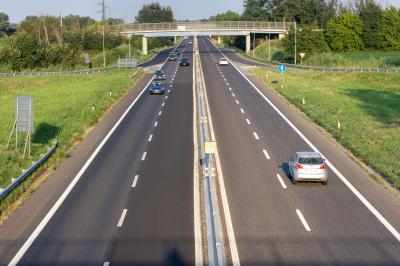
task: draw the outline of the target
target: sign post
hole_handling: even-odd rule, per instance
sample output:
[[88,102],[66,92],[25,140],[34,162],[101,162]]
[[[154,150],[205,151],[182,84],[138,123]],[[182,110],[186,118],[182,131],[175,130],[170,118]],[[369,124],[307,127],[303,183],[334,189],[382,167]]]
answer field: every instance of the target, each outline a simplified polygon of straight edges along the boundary
[[281,87],[283,90],[284,80],[284,73],[286,70],[286,66],[283,64],[282,64],[278,66],[278,70],[282,75],[282,83]]
[[16,96],[15,99],[15,120],[9,137],[7,142],[6,149],[7,149],[10,143],[11,138],[15,130],[15,149],[19,148],[18,147],[18,133],[26,133],[27,135],[25,141],[23,157],[25,157],[26,151],[28,148],[28,157],[30,156],[31,144],[31,135],[34,130],[33,100],[32,96]]
[[306,53],[302,52],[299,53],[301,61],[301,65],[302,65],[302,61]]

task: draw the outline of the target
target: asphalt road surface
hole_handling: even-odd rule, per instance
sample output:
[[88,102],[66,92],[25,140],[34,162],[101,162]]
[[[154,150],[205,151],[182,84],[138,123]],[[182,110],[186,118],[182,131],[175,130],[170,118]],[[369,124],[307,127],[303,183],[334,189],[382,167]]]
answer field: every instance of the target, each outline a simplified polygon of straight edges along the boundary
[[[198,42],[206,89],[221,162],[240,265],[400,265],[400,243],[395,233],[389,231],[382,218],[398,231],[400,227],[400,197],[374,182],[362,168],[347,156],[341,147],[329,140],[317,129],[296,112],[280,97],[269,90],[243,68],[239,71],[231,64],[221,67],[216,64],[222,55],[242,65],[254,65],[254,62],[243,59],[228,50],[222,50],[224,54],[205,37],[200,37]],[[169,51],[164,51],[140,66],[145,67],[162,64],[168,76],[166,82],[168,93],[161,95],[137,94],[135,103],[87,167],[63,202],[32,241],[28,239],[63,192],[48,197],[54,200],[40,206],[40,211],[32,210],[36,218],[22,226],[22,217],[29,217],[29,199],[0,230],[0,265],[9,263],[17,252],[23,250],[18,265],[193,265],[195,261],[193,178],[193,67],[178,67],[178,61],[166,61]],[[310,143],[314,144],[343,176],[329,168],[329,182],[327,186],[314,183],[291,184],[287,174],[287,160],[295,151],[310,150]],[[65,177],[65,189],[74,179],[95,148],[88,148],[87,155],[79,168],[73,169],[73,175]],[[50,179],[30,198],[46,198],[45,190],[54,179]],[[193,45],[179,47],[192,62]],[[147,74],[138,86],[143,89],[151,78]],[[12,238],[5,228],[14,228],[17,240]],[[250,80],[256,85],[259,92],[251,85]]]
[[[287,158],[297,151],[311,150],[308,145],[256,91],[250,84],[232,65],[219,67],[216,63],[223,54],[205,37],[199,39],[200,51],[211,112],[220,154],[221,161],[240,261],[241,265],[319,265],[323,264],[342,265],[400,265],[400,243],[355,196],[332,171],[329,171],[329,183],[326,187],[316,183],[292,185],[287,175]],[[341,170],[353,182],[357,183],[360,174],[352,171],[354,167],[352,162],[343,163],[342,159],[336,160],[337,148],[326,144],[320,133],[311,139],[317,143],[322,139],[323,145],[317,147]],[[385,199],[387,192],[381,190],[379,196],[383,201],[392,202],[395,206],[385,206],[392,221],[399,225],[399,201],[394,198]],[[238,56],[228,52],[224,55],[234,61]],[[366,177],[363,182],[372,183],[370,191],[378,187]],[[239,63],[247,63],[241,59]]]

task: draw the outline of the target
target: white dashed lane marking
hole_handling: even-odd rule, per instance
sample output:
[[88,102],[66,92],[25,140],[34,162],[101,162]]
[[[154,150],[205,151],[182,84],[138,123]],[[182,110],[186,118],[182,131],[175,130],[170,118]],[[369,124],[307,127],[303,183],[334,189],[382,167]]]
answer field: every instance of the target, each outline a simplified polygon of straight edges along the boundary
[[249,119],[246,119],[247,124],[249,124],[250,126],[251,123]]
[[240,109],[241,113],[243,113],[244,115],[245,112],[242,108]]
[[259,140],[259,138],[256,132],[253,132],[253,135],[256,140]]
[[265,156],[269,161],[270,157],[266,149],[263,149],[263,152]]
[[135,188],[136,187],[139,176],[140,175],[135,175],[132,185],[132,188]]
[[120,227],[122,226],[127,212],[127,209],[124,209],[118,222],[117,226]]
[[277,177],[281,185],[285,190],[287,187],[282,178],[278,173],[277,176]]
[[302,213],[299,209],[296,209],[296,212],[303,225],[306,230],[306,231],[310,232],[311,230],[307,222]]
[[148,139],[148,142],[151,142],[152,141],[153,135],[151,134]]
[[141,161],[144,161],[147,155],[147,152],[144,152],[142,156]]

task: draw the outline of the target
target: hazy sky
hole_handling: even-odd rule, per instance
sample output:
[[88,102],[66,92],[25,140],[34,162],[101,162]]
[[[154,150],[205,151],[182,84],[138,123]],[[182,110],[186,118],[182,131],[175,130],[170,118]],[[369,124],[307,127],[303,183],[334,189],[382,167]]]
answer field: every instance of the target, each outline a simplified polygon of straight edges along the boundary
[[[19,22],[24,19],[27,15],[59,15],[61,11],[64,15],[73,14],[78,14],[84,16],[89,16],[96,19],[100,19],[100,14],[96,12],[101,8],[97,4],[102,0],[0,0],[0,11],[6,12],[9,15],[11,22]],[[229,10],[241,13],[243,10],[243,0],[163,0],[159,1],[161,5],[167,5],[172,7],[174,15],[177,19],[188,19],[192,20],[206,18],[217,13]],[[144,4],[158,1],[152,0],[105,0],[108,7],[107,16],[122,18],[131,23],[138,11]],[[384,5],[394,5],[400,8],[400,0],[377,0]]]

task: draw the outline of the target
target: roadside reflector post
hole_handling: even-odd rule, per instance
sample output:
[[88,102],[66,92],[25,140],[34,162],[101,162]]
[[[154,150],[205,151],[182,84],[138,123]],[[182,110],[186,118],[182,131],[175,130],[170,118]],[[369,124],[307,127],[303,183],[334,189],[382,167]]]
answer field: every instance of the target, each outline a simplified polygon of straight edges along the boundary
[[92,104],[92,111],[95,111],[95,106],[96,105]]
[[302,100],[302,104],[305,105],[305,98],[303,96]]
[[338,130],[341,130],[341,124],[339,120],[337,120],[337,124]]

